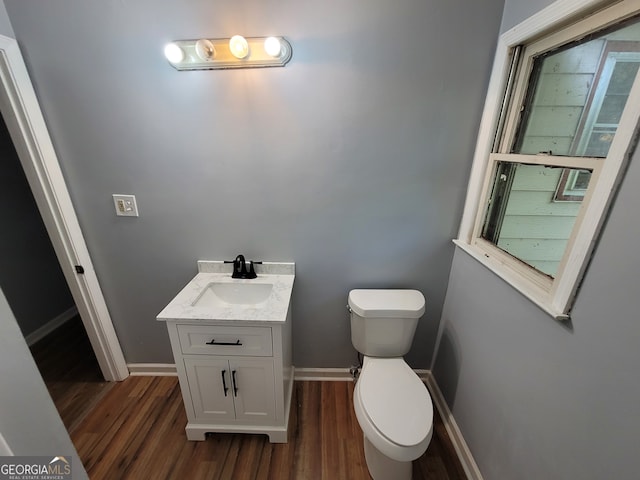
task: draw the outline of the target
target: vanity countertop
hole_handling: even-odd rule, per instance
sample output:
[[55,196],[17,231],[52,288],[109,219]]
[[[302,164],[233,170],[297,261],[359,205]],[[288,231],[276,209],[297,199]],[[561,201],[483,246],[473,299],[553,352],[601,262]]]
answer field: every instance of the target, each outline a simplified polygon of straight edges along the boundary
[[[198,273],[155,318],[160,321],[187,321],[192,322],[212,320],[233,323],[282,323],[286,321],[295,277],[295,263],[271,263],[265,262],[261,265],[254,265],[258,277],[254,279],[231,279],[232,266],[219,261],[198,261]],[[240,289],[242,284],[269,284],[273,286],[267,299],[257,304],[241,304],[218,302],[213,305],[200,306],[196,304],[207,288],[213,284],[224,284],[237,285]]]

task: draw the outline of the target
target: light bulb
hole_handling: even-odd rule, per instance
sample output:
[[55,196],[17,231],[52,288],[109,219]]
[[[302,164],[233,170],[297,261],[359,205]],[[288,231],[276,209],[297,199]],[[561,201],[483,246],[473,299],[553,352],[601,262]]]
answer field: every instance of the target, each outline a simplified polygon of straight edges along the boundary
[[174,43],[170,43],[165,46],[164,50],[164,54],[168,61],[174,64],[179,63],[183,61],[185,56],[184,52],[181,47]]
[[210,61],[214,59],[215,55],[215,49],[213,44],[210,40],[206,39],[201,39],[196,42],[195,47],[196,53],[201,60],[206,61]]
[[275,37],[267,37],[264,42],[264,48],[267,54],[273,57],[277,57],[280,55],[282,47],[279,39]]
[[230,38],[229,47],[232,55],[239,59],[243,59],[247,56],[249,52],[249,48],[247,40],[242,36],[236,35]]

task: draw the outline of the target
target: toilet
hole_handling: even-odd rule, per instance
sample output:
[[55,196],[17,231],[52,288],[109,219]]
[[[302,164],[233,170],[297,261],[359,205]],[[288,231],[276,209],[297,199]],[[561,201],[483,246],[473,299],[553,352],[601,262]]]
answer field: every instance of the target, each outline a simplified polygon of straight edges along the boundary
[[402,358],[410,349],[418,321],[425,311],[425,300],[421,292],[414,290],[403,290],[357,289],[349,291],[348,306],[350,314],[352,344],[358,352],[364,355],[363,365],[354,390],[354,409],[360,426],[363,431],[365,458],[371,477],[375,480],[410,480],[412,476],[412,462],[425,452],[431,440],[433,423],[433,407],[429,393],[424,384]]

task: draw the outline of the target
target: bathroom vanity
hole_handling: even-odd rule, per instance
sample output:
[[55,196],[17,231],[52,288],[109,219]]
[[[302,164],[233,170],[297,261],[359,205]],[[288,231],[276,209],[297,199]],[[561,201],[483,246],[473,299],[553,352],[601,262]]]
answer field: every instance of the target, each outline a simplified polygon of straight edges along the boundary
[[265,263],[255,266],[257,279],[231,279],[232,267],[224,262],[198,261],[198,273],[158,315],[157,320],[166,322],[188,420],[185,430],[188,440],[204,440],[207,432],[258,433],[267,434],[272,443],[287,443],[288,422],[293,386],[291,323],[291,296],[295,274],[295,265],[291,263]]

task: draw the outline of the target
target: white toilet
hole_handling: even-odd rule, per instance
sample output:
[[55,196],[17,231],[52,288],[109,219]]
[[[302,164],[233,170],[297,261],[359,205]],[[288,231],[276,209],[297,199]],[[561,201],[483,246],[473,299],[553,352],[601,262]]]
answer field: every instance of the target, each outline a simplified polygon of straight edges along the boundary
[[354,347],[364,355],[363,366],[354,391],[354,410],[364,434],[364,446],[366,462],[373,480],[410,480],[412,476],[412,461],[420,457],[426,450],[431,440],[433,421],[433,407],[429,393],[424,384],[402,358],[410,349],[417,324],[425,309],[425,300],[421,292],[414,290],[391,290],[357,289],[349,292],[348,303],[351,320],[351,336]]

